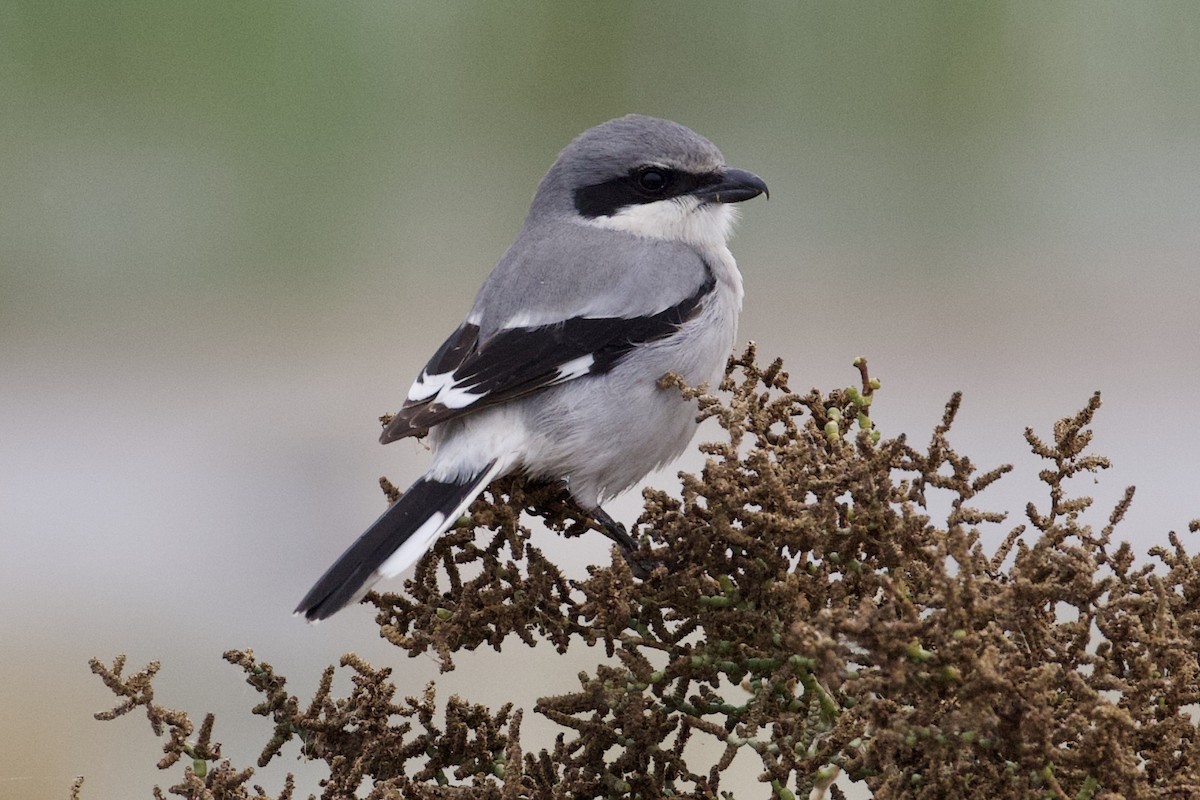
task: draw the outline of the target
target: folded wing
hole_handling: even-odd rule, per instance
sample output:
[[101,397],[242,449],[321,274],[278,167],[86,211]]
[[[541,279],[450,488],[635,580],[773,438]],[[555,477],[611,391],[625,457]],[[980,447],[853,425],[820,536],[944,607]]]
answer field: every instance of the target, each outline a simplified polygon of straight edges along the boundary
[[548,325],[503,328],[482,342],[479,326],[465,321],[436,352],[413,385],[404,405],[385,428],[380,441],[385,443],[424,432],[436,424],[561,383],[609,371],[634,348],[669,336],[698,312],[705,298],[713,291],[716,283],[710,273],[698,289],[680,302],[652,315],[628,318],[576,316]]

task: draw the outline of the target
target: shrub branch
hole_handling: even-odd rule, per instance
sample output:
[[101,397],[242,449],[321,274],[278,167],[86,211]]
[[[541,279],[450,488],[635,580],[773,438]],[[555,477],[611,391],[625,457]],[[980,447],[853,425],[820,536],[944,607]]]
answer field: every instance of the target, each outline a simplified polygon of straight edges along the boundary
[[[1141,556],[1112,537],[1134,498],[1130,487],[1097,533],[1085,522],[1093,500],[1070,492],[1069,479],[1109,468],[1108,460],[1089,451],[1099,394],[1044,438],[1027,429],[1025,440],[1046,465],[1040,473],[1048,498],[1025,507],[1029,525],[1013,526],[995,551],[985,550],[981,529],[1004,523],[1006,515],[979,505],[980,495],[1012,468],[1004,464],[982,472],[948,440],[962,397],[952,396],[924,449],[881,434],[869,412],[881,385],[858,358],[858,384],[826,394],[792,392],[780,360],[760,368],[753,346],[732,361],[717,396],[664,376],[663,391],[679,391],[725,431],[723,440],[700,445],[707,461],[699,474],[683,474],[679,495],[649,489],[633,534],[640,548],[571,581],[529,541],[526,512],[568,537],[596,528],[556,488],[511,478],[495,482],[453,530],[437,542],[401,593],[370,594],[381,636],[411,656],[432,652],[445,672],[473,649],[604,644],[608,660],[579,675],[574,691],[538,699],[532,710],[562,728],[553,744],[532,749],[521,742],[522,710],[506,705],[495,711],[454,696],[439,705],[432,683],[420,697],[399,698],[390,672],[349,654],[325,671],[315,696],[305,703],[286,692],[286,680],[248,650],[225,653],[263,698],[252,712],[273,719],[274,733],[257,761],[261,767],[290,747],[329,766],[323,798],[721,797],[726,772],[741,752],[759,761],[763,797],[840,797],[837,776],[863,783],[875,797],[1165,798],[1200,795],[1200,747],[1191,710],[1200,702],[1200,558],[1188,555],[1179,536]],[[155,733],[166,739],[162,769],[184,760],[184,779],[168,791],[190,799],[268,797],[220,755],[210,714],[197,730],[186,714],[156,704],[152,684],[158,662],[127,678],[122,658],[92,667],[119,700],[105,720],[143,708]],[[950,497],[950,512],[936,523],[927,511],[932,492]],[[337,669],[349,671],[353,688],[340,698],[330,688]],[[704,738],[720,745],[715,762],[694,745]],[[291,777],[276,798],[293,797]]]

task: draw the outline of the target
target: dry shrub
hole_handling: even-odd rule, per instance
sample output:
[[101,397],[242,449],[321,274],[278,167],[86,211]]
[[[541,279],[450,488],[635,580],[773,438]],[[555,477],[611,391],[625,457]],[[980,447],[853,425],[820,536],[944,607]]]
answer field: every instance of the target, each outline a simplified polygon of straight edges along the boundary
[[[1044,460],[1049,502],[1025,509],[1031,527],[1015,526],[997,552],[984,552],[978,526],[1005,516],[976,508],[976,495],[1010,468],[980,472],[947,442],[960,397],[952,397],[926,448],[916,449],[903,437],[881,440],[868,415],[876,384],[860,359],[861,388],[803,395],[791,393],[779,362],[760,369],[752,347],[729,365],[724,400],[678,386],[725,429],[728,441],[702,446],[709,459],[701,475],[685,475],[682,498],[647,490],[638,552],[570,581],[530,543],[523,508],[569,536],[591,528],[553,488],[501,480],[424,559],[403,595],[371,595],[382,636],[412,656],[431,651],[448,671],[465,651],[549,643],[561,653],[577,643],[603,643],[609,656],[571,694],[541,698],[533,709],[564,729],[550,748],[532,749],[520,740],[521,709],[492,710],[454,697],[440,709],[431,684],[422,697],[398,699],[389,671],[345,655],[354,686],[346,697],[333,697],[330,666],[315,697],[303,703],[286,692],[284,679],[249,652],[226,652],[264,699],[252,712],[273,718],[276,732],[257,762],[263,766],[291,742],[329,767],[322,797],[721,797],[723,773],[743,748],[761,758],[763,791],[783,798],[837,796],[836,775],[862,782],[877,798],[1179,798],[1200,796],[1200,749],[1193,712],[1200,698],[1200,560],[1187,554],[1178,537],[1140,558],[1112,535],[1134,494],[1131,488],[1098,533],[1080,519],[1092,501],[1066,492],[1066,479],[1108,467],[1106,459],[1087,453],[1098,394],[1044,440],[1027,430],[1029,446]],[[156,705],[150,680],[159,665],[127,678],[120,657],[111,668],[94,661],[93,668],[123,701],[103,719],[144,708],[157,734],[167,733],[163,769],[186,757],[184,779],[168,791],[189,798],[267,797],[211,742],[211,715],[195,733],[187,715]],[[724,745],[717,763],[700,763],[689,742],[708,736]],[[935,524],[925,502],[932,490],[950,493],[949,517]],[[279,799],[294,795],[290,777]]]

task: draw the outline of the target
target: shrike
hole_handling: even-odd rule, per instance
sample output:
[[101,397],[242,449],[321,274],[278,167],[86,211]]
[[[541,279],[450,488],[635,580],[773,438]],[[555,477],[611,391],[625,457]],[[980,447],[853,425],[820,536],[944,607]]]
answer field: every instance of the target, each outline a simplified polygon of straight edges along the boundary
[[495,478],[520,470],[533,478],[562,482],[576,503],[595,518],[627,550],[634,546],[628,535],[599,505],[634,485],[650,471],[678,457],[696,432],[695,407],[675,390],[659,388],[659,379],[672,371],[692,385],[719,380],[733,344],[743,295],[742,277],[726,244],[736,214],[731,205],[768,192],[766,184],[753,173],[725,166],[722,154],[711,142],[678,123],[633,114],[588,129],[563,150],[540,183],[521,231],[484,283],[467,318],[432,356],[380,438],[382,444],[428,432],[433,465],[325,572],[295,610],[311,621],[322,620],[359,598],[380,578],[395,576],[413,564]]

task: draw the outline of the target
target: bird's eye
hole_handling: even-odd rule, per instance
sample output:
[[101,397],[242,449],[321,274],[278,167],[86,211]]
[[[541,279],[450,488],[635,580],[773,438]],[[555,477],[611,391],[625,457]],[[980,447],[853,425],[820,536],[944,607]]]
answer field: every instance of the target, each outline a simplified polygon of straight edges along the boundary
[[650,194],[657,194],[663,192],[666,188],[669,182],[669,178],[668,173],[663,170],[654,168],[646,168],[639,172],[637,176],[637,183],[640,188]]

